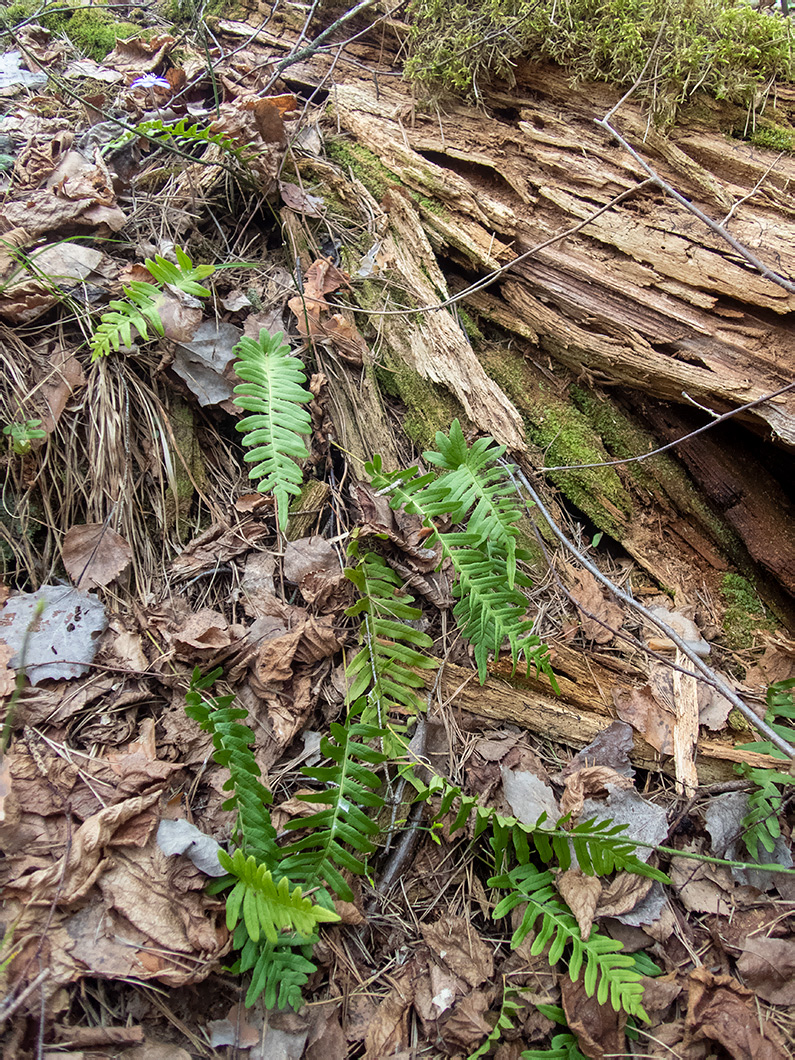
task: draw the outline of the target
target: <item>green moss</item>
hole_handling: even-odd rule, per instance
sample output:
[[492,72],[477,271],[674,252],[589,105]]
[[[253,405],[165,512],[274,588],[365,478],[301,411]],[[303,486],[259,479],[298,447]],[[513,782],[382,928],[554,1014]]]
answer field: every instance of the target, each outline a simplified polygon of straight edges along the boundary
[[376,368],[376,377],[380,387],[386,393],[399,398],[407,408],[401,422],[402,431],[420,450],[434,448],[435,433],[440,430],[447,431],[455,418],[466,424],[466,417],[459,403],[450,392],[423,378],[404,362],[396,360],[386,362]]
[[763,121],[758,123],[755,129],[747,138],[754,145],[779,152],[795,153],[795,129],[770,122]]
[[386,167],[375,154],[363,146],[340,138],[327,140],[326,153],[329,159],[352,172],[379,202],[391,186],[400,183],[398,176]]
[[[680,511],[691,513],[719,546],[735,559],[739,558],[737,538],[719,517],[707,505],[686,472],[676,460],[667,454],[661,454],[640,462],[636,461],[622,465],[619,474],[630,477],[638,489],[647,491],[660,500],[661,489]],[[611,457],[619,459],[643,454],[657,447],[659,443],[651,433],[639,427],[609,402],[588,389],[574,385],[569,391],[572,402],[588,419]]]
[[72,12],[59,10],[51,14],[43,14],[39,20],[43,26],[56,34],[64,34],[85,55],[100,62],[115,47],[117,39],[125,39],[142,33],[141,27],[132,23],[117,21],[111,12],[100,5],[89,7],[80,7]]
[[[545,453],[545,464],[553,466],[602,462],[609,458],[598,436],[585,415],[570,403],[551,391],[547,384],[539,380],[523,357],[511,349],[493,348],[479,351],[478,355],[489,375],[504,391],[522,413],[528,438]],[[578,509],[587,515],[598,528],[621,540],[631,518],[633,509],[631,498],[613,469],[601,467],[587,470],[550,472],[546,475]]]
[[725,645],[735,650],[752,648],[760,632],[774,628],[774,624],[768,615],[764,606],[750,582],[741,575],[734,573],[727,573],[721,581],[721,593],[726,604],[723,623]]
[[559,62],[578,78],[605,80],[623,86],[636,83],[654,50],[654,75],[639,89],[651,98],[657,114],[669,113],[699,88],[720,99],[747,102],[757,89],[764,82],[793,80],[792,26],[790,20],[763,15],[741,0],[603,0],[599,3],[583,0],[412,0],[410,11],[412,55],[405,70],[415,81],[477,96],[477,86],[496,76],[511,79],[514,62],[524,57]]

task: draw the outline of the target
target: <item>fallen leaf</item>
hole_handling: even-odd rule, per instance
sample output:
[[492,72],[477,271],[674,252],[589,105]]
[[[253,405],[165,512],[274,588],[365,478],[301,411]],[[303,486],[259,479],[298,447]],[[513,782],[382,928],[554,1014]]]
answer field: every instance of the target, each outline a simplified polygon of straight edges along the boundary
[[707,968],[700,967],[690,973],[687,1017],[686,1021],[687,1035],[685,1041],[706,1039],[720,1044],[734,1060],[786,1060],[791,1055],[785,1046],[780,1034],[770,1021],[765,1021],[756,1003],[754,994],[729,976],[712,974]]
[[560,980],[562,1005],[570,1031],[576,1036],[579,1048],[589,1060],[605,1060],[609,1057],[625,1055],[627,1051],[624,1030],[626,1023],[626,1013],[614,1011],[609,1002],[600,1005],[595,995],[589,997],[586,993],[582,977],[575,982],[563,975]]
[[632,777],[634,773],[628,757],[633,747],[632,727],[623,721],[615,721],[598,733],[594,740],[574,756],[567,764],[556,779],[563,781],[570,775],[587,766],[608,766],[618,773]]
[[756,994],[772,1004],[791,1007],[795,1005],[795,942],[792,938],[782,939],[767,937],[752,937],[744,941],[742,945],[743,951],[737,963],[737,970],[742,977],[744,984]]
[[670,755],[673,750],[673,733],[675,721],[674,713],[670,708],[663,706],[655,696],[650,683],[625,693],[617,689],[613,689],[613,699],[619,719],[628,723],[656,750],[662,754]]
[[585,798],[606,796],[609,790],[608,785],[612,785],[617,790],[634,788],[633,780],[607,766],[587,766],[568,775],[560,804],[560,815],[570,814],[575,821],[580,817]]
[[166,856],[185,855],[200,871],[212,877],[219,877],[226,874],[226,870],[219,864],[218,851],[222,849],[218,841],[202,832],[194,825],[183,818],[174,820],[162,819],[157,830],[157,844]]
[[582,938],[587,940],[590,935],[596,908],[602,892],[602,883],[598,876],[586,876],[580,868],[576,867],[560,873],[556,876],[555,886],[577,920]]
[[97,651],[99,636],[107,626],[105,608],[96,598],[80,590],[66,586],[42,585],[38,591],[10,597],[0,613],[0,638],[16,652],[10,663],[16,668],[24,666],[29,682],[35,685],[46,679],[69,680],[79,676],[87,671]]
[[125,539],[105,523],[92,523],[71,527],[65,534],[62,549],[64,567],[78,589],[88,589],[108,585],[127,569],[132,559],[132,551]]
[[623,626],[624,616],[622,608],[603,588],[588,570],[578,570],[573,575],[574,586],[570,590],[572,598],[578,606],[581,625],[586,638],[598,644],[608,644],[614,639],[615,635]]
[[504,793],[514,815],[523,824],[534,825],[542,814],[546,813],[548,822],[552,827],[562,815],[552,787],[534,773],[527,770],[513,770],[503,765],[500,770],[502,778]]
[[491,1031],[493,1027],[485,1020],[485,1015],[489,1008],[489,999],[482,990],[474,990],[457,1003],[444,1020],[441,1029],[442,1040],[450,1047],[461,1047],[467,1052],[480,1043]]
[[421,929],[424,940],[434,954],[456,975],[475,988],[494,975],[493,953],[466,918],[447,915],[432,924],[422,923]]

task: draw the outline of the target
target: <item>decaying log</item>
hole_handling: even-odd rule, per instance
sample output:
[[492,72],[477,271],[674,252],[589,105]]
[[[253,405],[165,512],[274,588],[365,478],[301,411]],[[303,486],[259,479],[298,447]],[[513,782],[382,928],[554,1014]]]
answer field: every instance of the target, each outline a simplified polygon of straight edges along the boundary
[[[586,746],[616,718],[611,700],[606,702],[614,687],[629,689],[644,681],[640,671],[620,661],[585,657],[562,646],[553,646],[554,669],[567,667],[581,678],[575,682],[561,672],[558,677],[562,695],[555,694],[546,678],[515,675],[509,680],[500,680],[499,671],[508,676],[510,665],[496,663],[486,683],[481,687],[474,672],[451,664],[445,664],[438,694],[441,702],[454,711],[459,710],[493,721],[511,724],[570,748],[580,749]],[[734,765],[743,763],[756,767],[781,768],[781,761],[768,756],[738,749],[731,742],[703,737],[699,738],[696,767],[699,783],[710,783],[736,779]],[[630,758],[635,767],[675,776],[675,763],[672,757],[659,755],[636,731]],[[434,686],[435,674],[423,674],[427,687]],[[628,676],[635,673],[635,682]]]
[[[402,29],[388,22],[376,46],[362,38],[344,49],[303,59],[283,74],[289,87],[326,100],[325,159],[293,152],[301,183],[323,196],[344,264],[354,277],[349,298],[371,316],[354,318],[372,346],[362,372],[339,368],[349,381],[342,429],[356,466],[377,448],[389,464],[402,460],[405,438],[390,443],[378,389],[386,386],[406,404],[411,440],[421,448],[456,414],[505,443],[528,469],[593,462],[647,453],[660,441],[657,426],[622,398],[633,392],[678,405],[697,403],[719,414],[760,398],[795,380],[795,348],[791,325],[795,296],[761,276],[715,233],[654,185],[630,154],[596,123],[618,102],[618,91],[604,84],[572,85],[566,73],[550,65],[521,64],[511,92],[490,91],[481,109],[452,102],[422,107],[391,64]],[[706,500],[676,456],[606,469],[550,472],[547,477],[596,527],[615,537],[656,582],[691,601],[703,585],[716,591],[723,573],[732,567],[760,575],[760,589],[785,621],[795,622],[792,575],[795,570],[795,537],[779,531],[788,511],[787,481],[750,475],[744,483],[742,513],[718,494]],[[665,133],[652,128],[641,104],[629,99],[611,120],[664,180],[728,228],[733,236],[786,277],[795,275],[795,211],[789,194],[795,162],[725,135],[741,123],[728,107],[699,98],[698,107]],[[785,469],[795,468],[795,392],[790,391],[744,413],[741,420],[780,447]],[[295,41],[295,30],[273,18],[252,45],[280,59]],[[486,289],[465,295],[463,303],[475,321],[466,331],[447,297],[508,265]],[[376,244],[382,267],[364,279],[355,278],[361,261]],[[793,110],[793,94],[784,89],[776,100],[781,110]],[[223,22],[220,29],[249,37],[252,28]],[[775,557],[765,556],[764,535],[776,537]],[[517,259],[549,239],[546,248]]]

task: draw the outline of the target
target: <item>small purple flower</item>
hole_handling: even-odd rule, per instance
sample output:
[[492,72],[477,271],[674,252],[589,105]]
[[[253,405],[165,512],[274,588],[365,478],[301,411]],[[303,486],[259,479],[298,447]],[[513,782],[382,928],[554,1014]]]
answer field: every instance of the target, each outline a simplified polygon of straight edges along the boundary
[[131,83],[130,88],[134,89],[136,88],[151,89],[156,87],[169,90],[171,87],[170,83],[164,78],[159,77],[152,73],[148,73],[136,79]]

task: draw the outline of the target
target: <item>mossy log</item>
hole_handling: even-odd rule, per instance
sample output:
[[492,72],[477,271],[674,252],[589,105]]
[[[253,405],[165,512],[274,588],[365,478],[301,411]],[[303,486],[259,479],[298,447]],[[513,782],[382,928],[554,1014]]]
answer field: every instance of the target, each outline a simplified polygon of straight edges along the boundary
[[[354,277],[366,253],[379,244],[379,273],[353,281],[350,298],[372,316],[354,318],[372,346],[358,418],[385,388],[405,405],[404,435],[385,450],[395,458],[408,441],[421,448],[457,414],[504,443],[527,466],[538,470],[644,455],[672,436],[664,424],[666,408],[702,406],[718,414],[761,398],[795,379],[794,295],[755,272],[719,236],[653,185],[631,155],[596,124],[619,100],[618,91],[605,84],[572,85],[564,70],[525,62],[511,91],[485,92],[481,108],[454,102],[421,105],[391,65],[401,32],[370,45],[364,37],[337,56],[314,55],[284,73],[290,87],[326,92],[325,158],[295,156],[302,185],[323,195],[344,263]],[[743,414],[743,431],[752,442],[741,463],[718,459],[726,432],[719,426],[695,459],[671,454],[617,466],[546,471],[549,482],[598,528],[616,538],[660,585],[691,598],[704,582],[714,588],[732,567],[751,575],[781,616],[794,620],[795,538],[781,531],[790,502],[795,440],[795,392],[790,391]],[[788,190],[795,175],[795,160],[729,136],[743,121],[736,109],[699,99],[666,134],[653,128],[639,103],[623,102],[613,121],[662,177],[714,219],[727,222],[733,236],[783,276],[795,276],[795,210]],[[516,264],[456,307],[425,311],[536,246],[578,226],[582,227]],[[271,54],[286,54],[292,31],[271,24],[258,43]],[[795,110],[795,94],[782,90],[776,100],[781,112]],[[369,417],[383,428],[383,410]],[[366,453],[370,438],[353,447]],[[404,306],[403,315],[380,315]]]

